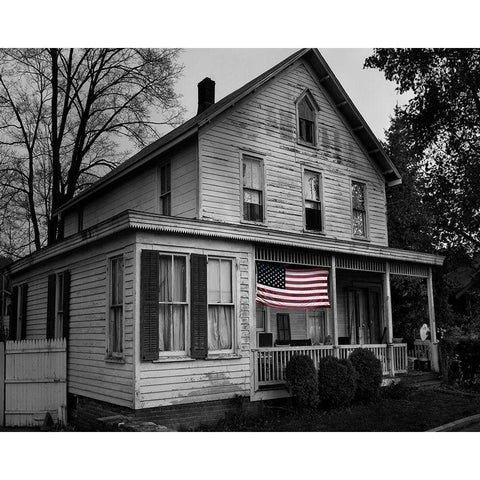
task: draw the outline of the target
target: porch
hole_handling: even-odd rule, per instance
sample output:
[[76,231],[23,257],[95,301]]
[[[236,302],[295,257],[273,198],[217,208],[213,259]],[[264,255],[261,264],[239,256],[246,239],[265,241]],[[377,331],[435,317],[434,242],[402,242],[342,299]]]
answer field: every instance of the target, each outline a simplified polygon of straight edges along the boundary
[[372,351],[381,362],[383,374],[393,376],[400,373],[406,373],[408,364],[406,343],[395,343],[391,344],[347,345],[318,345],[294,347],[290,346],[263,348],[256,348],[252,350],[254,366],[254,387],[257,392],[260,388],[279,387],[285,384],[285,367],[294,355],[307,355],[312,359],[317,369],[320,359],[330,356],[334,356],[341,359],[347,359],[355,349],[362,348]]
[[285,382],[285,368],[291,358],[298,353],[309,356],[317,368],[320,358],[331,356],[346,360],[355,349],[362,348],[372,351],[381,363],[384,376],[393,377],[398,374],[407,373],[408,367],[407,343],[402,343],[402,334],[396,333],[392,313],[390,280],[392,275],[422,278],[426,283],[427,316],[419,316],[419,328],[424,322],[429,325],[431,333],[430,344],[431,369],[438,372],[437,342],[433,301],[432,266],[437,259],[425,259],[414,253],[409,259],[395,260],[392,250],[387,249],[390,259],[293,249],[281,249],[257,246],[255,254],[256,266],[263,262],[285,268],[300,269],[310,267],[321,268],[329,273],[327,289],[329,305],[325,307],[306,308],[284,304],[271,305],[257,298],[255,312],[254,335],[255,341],[252,349],[251,378],[252,398],[266,398],[280,393]]

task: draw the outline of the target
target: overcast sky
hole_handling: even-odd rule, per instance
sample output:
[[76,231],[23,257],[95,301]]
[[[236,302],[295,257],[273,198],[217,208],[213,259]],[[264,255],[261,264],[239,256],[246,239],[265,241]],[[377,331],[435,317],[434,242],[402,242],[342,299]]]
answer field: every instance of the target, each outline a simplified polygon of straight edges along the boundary
[[[185,121],[195,115],[197,110],[197,85],[199,81],[208,76],[216,82],[216,100],[219,100],[287,57],[298,49],[255,49],[251,48],[225,49],[186,49],[181,53],[180,62],[184,64],[184,74],[177,84],[177,90],[182,96],[181,102],[187,110]],[[401,104],[409,99],[405,96],[401,96],[396,93],[394,84],[386,80],[380,71],[369,69],[363,69],[364,59],[372,53],[372,49],[321,49],[320,51],[343,86],[377,137],[384,140],[384,130],[388,128],[390,117],[397,102]]]

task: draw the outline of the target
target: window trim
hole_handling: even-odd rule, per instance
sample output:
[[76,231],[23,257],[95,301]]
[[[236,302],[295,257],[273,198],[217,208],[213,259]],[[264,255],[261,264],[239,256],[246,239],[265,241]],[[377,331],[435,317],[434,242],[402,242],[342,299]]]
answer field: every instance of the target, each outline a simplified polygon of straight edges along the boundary
[[[160,344],[159,347],[159,359],[154,362],[165,361],[169,359],[190,359],[190,313],[191,297],[190,280],[191,276],[190,261],[190,253],[180,252],[176,251],[156,250],[158,256],[169,256],[172,258],[176,256],[185,258],[186,272],[186,304],[185,302],[186,310],[184,332],[185,338],[184,340],[185,350],[177,351],[168,351],[160,350]],[[161,305],[184,304],[181,302],[174,303],[172,302],[161,302],[159,301],[159,310]]]
[[[318,113],[321,111],[313,95],[309,89],[305,89],[300,95],[295,102],[296,128],[296,138],[297,144],[308,147],[318,149]],[[313,109],[314,120],[313,131],[313,142],[308,142],[300,138],[300,125],[299,104],[306,98],[311,105]]]
[[[305,165],[302,165],[301,171],[302,179],[301,177],[302,199],[302,210],[303,228],[304,232],[325,235],[326,233],[326,222],[325,211],[324,192],[323,177],[323,173],[318,170],[309,167]],[[306,221],[306,201],[304,193],[305,181],[305,172],[308,172],[316,174],[319,176],[319,186],[320,192],[319,192],[321,208],[320,207],[321,215],[321,230],[316,230],[307,228]]]
[[232,349],[212,350],[208,349],[207,359],[217,358],[237,354],[237,290],[234,285],[237,285],[236,279],[237,265],[237,258],[213,254],[211,255],[207,255],[207,293],[208,291],[208,264],[210,260],[228,260],[231,264],[231,279],[232,301],[231,303],[223,303],[211,304],[208,299],[208,292],[207,295],[207,339],[208,337],[208,324],[209,322],[208,313],[210,305],[228,305],[233,307],[231,331],[231,335]]
[[[368,194],[368,185],[366,181],[355,178],[351,178],[349,187],[350,187],[350,205],[351,231],[352,239],[369,241],[370,239],[369,218],[368,209],[369,211]],[[354,183],[361,184],[364,186],[364,193],[365,215],[365,235],[356,235],[354,232],[354,219],[353,186]]]
[[[106,320],[106,355],[105,360],[108,362],[125,362],[125,294],[126,290],[125,273],[125,255],[123,251],[119,253],[113,253],[107,256],[107,271]],[[121,258],[123,263],[123,269],[122,302],[122,336],[121,340],[122,348],[122,352],[116,352],[110,351],[110,317],[112,309],[111,300],[112,274],[112,261]]]
[[[239,170],[240,174],[239,178],[240,194],[240,222],[245,224],[258,225],[267,225],[267,214],[266,201],[267,197],[266,192],[265,165],[265,156],[249,151],[241,151],[240,154]],[[257,161],[260,163],[260,168],[262,176],[262,199],[263,221],[258,221],[248,220],[244,218],[244,196],[243,173],[243,162],[245,157],[248,157]]]

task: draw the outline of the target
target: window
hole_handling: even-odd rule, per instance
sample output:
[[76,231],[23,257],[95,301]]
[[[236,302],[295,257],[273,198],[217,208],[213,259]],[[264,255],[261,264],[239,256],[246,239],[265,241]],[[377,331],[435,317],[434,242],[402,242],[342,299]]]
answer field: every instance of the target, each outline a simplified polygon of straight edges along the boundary
[[119,256],[110,259],[110,283],[109,306],[108,340],[107,351],[109,357],[119,357],[123,356],[123,301],[124,279],[124,265],[123,256]]
[[316,113],[318,109],[312,95],[308,92],[306,92],[297,103],[298,131],[298,141],[305,144],[316,145]]
[[232,278],[232,259],[212,258],[208,259],[207,279],[208,291],[208,347],[209,351],[231,350],[233,348],[232,343],[232,337],[234,310],[234,304]]
[[160,167],[160,210],[159,210],[162,215],[171,215],[171,167],[170,162]]
[[367,237],[367,228],[366,205],[366,186],[364,183],[353,181],[352,184],[352,226],[353,236],[360,237]]
[[64,273],[59,273],[56,277],[56,289],[55,312],[55,319],[54,338],[63,338],[64,310]]
[[289,314],[277,314],[277,341],[286,342],[291,340],[290,321]]
[[305,228],[308,230],[319,231],[323,231],[322,222],[321,186],[321,177],[319,173],[306,170],[304,172],[304,180],[303,184],[304,194],[305,222]]
[[312,309],[307,311],[307,319],[310,331],[310,337],[313,345],[323,344],[326,339],[326,311],[322,309]]
[[263,169],[262,160],[257,158],[245,155],[243,157],[243,219],[248,221],[263,222],[264,218],[263,203]]
[[169,255],[160,254],[159,262],[159,350],[165,352],[185,352],[186,348],[185,335],[185,329],[188,303],[187,298],[187,279],[186,256],[169,254]]
[[18,287],[18,293],[16,309],[17,315],[16,321],[15,336],[14,340],[21,340],[25,338],[26,324],[26,315],[27,293],[27,284],[23,284]]

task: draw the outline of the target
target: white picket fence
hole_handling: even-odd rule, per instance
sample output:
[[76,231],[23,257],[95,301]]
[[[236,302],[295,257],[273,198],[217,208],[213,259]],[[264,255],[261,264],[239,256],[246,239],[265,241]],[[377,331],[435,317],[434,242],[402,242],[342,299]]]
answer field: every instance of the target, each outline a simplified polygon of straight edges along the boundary
[[45,418],[46,412],[50,413],[54,421],[66,422],[67,375],[66,354],[66,339],[49,340],[45,339],[38,340],[8,341],[4,344],[0,342],[0,384],[2,383],[0,391],[0,425],[11,426],[36,426],[41,425]]

